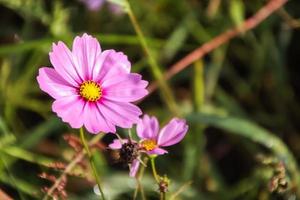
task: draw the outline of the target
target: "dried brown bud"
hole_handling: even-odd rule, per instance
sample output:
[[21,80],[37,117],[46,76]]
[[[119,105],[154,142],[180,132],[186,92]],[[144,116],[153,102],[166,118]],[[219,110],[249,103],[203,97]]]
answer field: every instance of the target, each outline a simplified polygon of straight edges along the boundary
[[169,188],[170,180],[166,177],[168,176],[163,176],[165,177],[160,177],[159,187],[159,191],[162,193],[166,193],[168,190],[168,186]]
[[284,176],[285,178],[285,175],[286,171],[285,166],[283,162],[279,162],[274,168],[274,174],[283,178]]
[[271,178],[271,180],[269,182],[268,187],[270,192],[273,192],[277,190],[278,186],[278,179],[275,177]]
[[138,157],[139,153],[139,148],[138,144],[130,141],[131,142],[123,143],[119,153],[120,157],[120,161],[127,164],[131,164],[133,161],[134,160]]

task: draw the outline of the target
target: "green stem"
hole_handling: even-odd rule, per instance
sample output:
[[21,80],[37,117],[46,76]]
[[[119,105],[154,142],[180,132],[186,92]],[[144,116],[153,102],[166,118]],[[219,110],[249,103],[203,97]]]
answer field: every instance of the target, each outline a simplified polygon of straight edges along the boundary
[[94,176],[96,180],[97,186],[98,184],[99,192],[100,190],[102,200],[105,200],[105,197],[103,191],[101,187],[99,175],[98,175],[95,164],[93,155],[92,154],[86,141],[83,128],[81,126],[80,131],[80,135],[81,141],[87,154],[89,158],[89,160]]
[[162,90],[162,94],[165,99],[165,101],[170,110],[177,115],[179,115],[180,114],[177,106],[175,102],[175,99],[172,93],[170,88],[166,82],[163,77],[163,75],[156,61],[153,56],[149,47],[147,43],[144,35],[133,12],[132,11],[130,4],[128,0],[126,0],[126,10],[140,42],[144,52],[148,58],[149,64],[151,68],[153,74],[156,79],[157,79]]
[[131,140],[132,138],[132,134],[131,129],[128,129],[128,135]]
[[[143,187],[141,183],[141,180],[144,174],[145,170],[145,165],[141,165],[139,172],[137,178],[136,176],[137,185],[136,189],[134,193],[133,200],[136,200],[137,198],[139,188],[140,189],[142,200],[146,200],[145,192],[144,191]],[[146,165],[148,161],[148,157],[145,157],[143,160],[143,161]]]
[[[160,177],[157,173],[156,169],[155,160],[156,156],[150,156],[150,158],[152,170],[153,175],[158,185],[162,184],[161,183]],[[165,200],[166,198],[166,193],[160,190],[160,200]]]
[[162,192],[160,192],[160,200],[166,200],[166,193]]
[[153,175],[157,183],[159,184],[160,180],[159,182],[159,175],[157,174],[155,162],[155,157],[151,156],[150,158],[152,170]]

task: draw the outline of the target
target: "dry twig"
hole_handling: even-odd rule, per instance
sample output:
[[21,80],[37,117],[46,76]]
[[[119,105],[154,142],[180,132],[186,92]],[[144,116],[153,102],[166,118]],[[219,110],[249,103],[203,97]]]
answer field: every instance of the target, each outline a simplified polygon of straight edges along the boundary
[[[67,174],[71,173],[71,172],[78,163],[81,162],[84,157],[84,156],[86,153],[83,149],[77,153],[75,157],[66,167],[62,173],[59,178],[58,177],[52,186],[52,187],[48,189],[46,194],[43,199],[44,200],[48,199],[53,193],[53,192],[62,184],[60,183],[64,181]],[[101,134],[99,134],[93,138],[88,144],[90,146],[96,144],[103,135]]]
[[[179,61],[170,67],[170,68],[164,75],[164,79],[168,80],[169,79],[176,74],[186,68],[194,62],[215,49],[222,45],[226,43],[233,38],[241,34],[254,28],[268,17],[273,13],[284,5],[289,0],[270,0],[266,5],[256,12],[253,16],[249,18],[245,21],[239,26],[235,27],[224,32],[210,41],[204,44],[190,53]],[[154,82],[148,87],[149,93],[151,93],[158,88],[158,82]]]

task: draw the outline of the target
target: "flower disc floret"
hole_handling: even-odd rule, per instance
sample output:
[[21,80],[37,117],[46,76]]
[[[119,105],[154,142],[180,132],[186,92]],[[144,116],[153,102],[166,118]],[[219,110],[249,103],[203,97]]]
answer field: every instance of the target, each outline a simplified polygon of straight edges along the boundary
[[101,86],[97,83],[89,80],[90,81],[86,81],[81,84],[80,87],[79,94],[80,92],[81,97],[88,101],[94,102],[99,100],[101,98],[102,94],[102,90]]
[[146,151],[150,151],[154,150],[157,146],[157,144],[156,140],[150,139],[145,139],[147,140],[143,140],[141,143],[141,145]]

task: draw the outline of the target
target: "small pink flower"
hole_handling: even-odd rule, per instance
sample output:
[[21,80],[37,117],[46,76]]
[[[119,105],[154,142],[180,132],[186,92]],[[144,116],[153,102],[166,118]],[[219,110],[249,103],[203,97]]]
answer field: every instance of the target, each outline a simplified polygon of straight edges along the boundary
[[140,139],[140,146],[145,149],[148,154],[157,154],[159,155],[167,153],[167,151],[160,147],[165,147],[173,145],[179,143],[184,137],[187,132],[188,128],[186,121],[182,119],[174,118],[166,125],[159,131],[159,124],[157,118],[153,117],[149,117],[148,115],[144,115],[143,119],[140,119],[137,125],[137,133]]
[[[87,8],[91,11],[96,11],[101,9],[102,8],[104,4],[107,0],[79,0],[83,3],[84,3]],[[107,2],[109,3],[108,6],[109,10],[116,15],[121,15],[123,12],[123,10],[121,6],[113,3],[111,3]]]
[[104,132],[106,133],[110,132],[114,133],[117,126],[124,128],[131,128],[133,124],[138,122],[139,117],[142,113],[138,107],[131,103],[140,99],[148,94],[146,87],[149,82],[142,80],[141,75],[134,73],[130,73],[131,65],[127,58],[123,53],[112,50],[108,50],[102,51],[97,39],[84,33],[82,37],[76,37],[73,42],[72,51],[62,42],[53,45],[52,50],[49,54],[50,60],[54,68],[44,67],[40,68],[37,80],[41,89],[55,99],[52,105],[52,109],[64,122],[69,123],[72,128],[78,128],[85,126],[88,131],[92,133]]
[[[149,117],[148,115],[144,115],[143,119],[141,119],[137,124],[137,133],[140,139],[139,144],[139,152],[145,152],[150,155],[159,155],[169,153],[164,149],[160,147],[165,147],[173,145],[179,143],[183,139],[187,132],[188,128],[186,121],[182,119],[174,118],[166,125],[159,131],[159,125],[158,121],[156,117]],[[108,146],[112,149],[122,149],[125,143],[126,144],[130,142],[126,139],[123,139],[122,142],[118,139],[116,139]],[[133,177],[135,176],[138,170],[140,163],[139,159],[136,157],[130,165],[130,176]],[[132,140],[131,142],[136,143],[138,142]]]
[[102,7],[105,2],[105,0],[79,0],[84,3],[88,9],[94,11],[98,10]]

